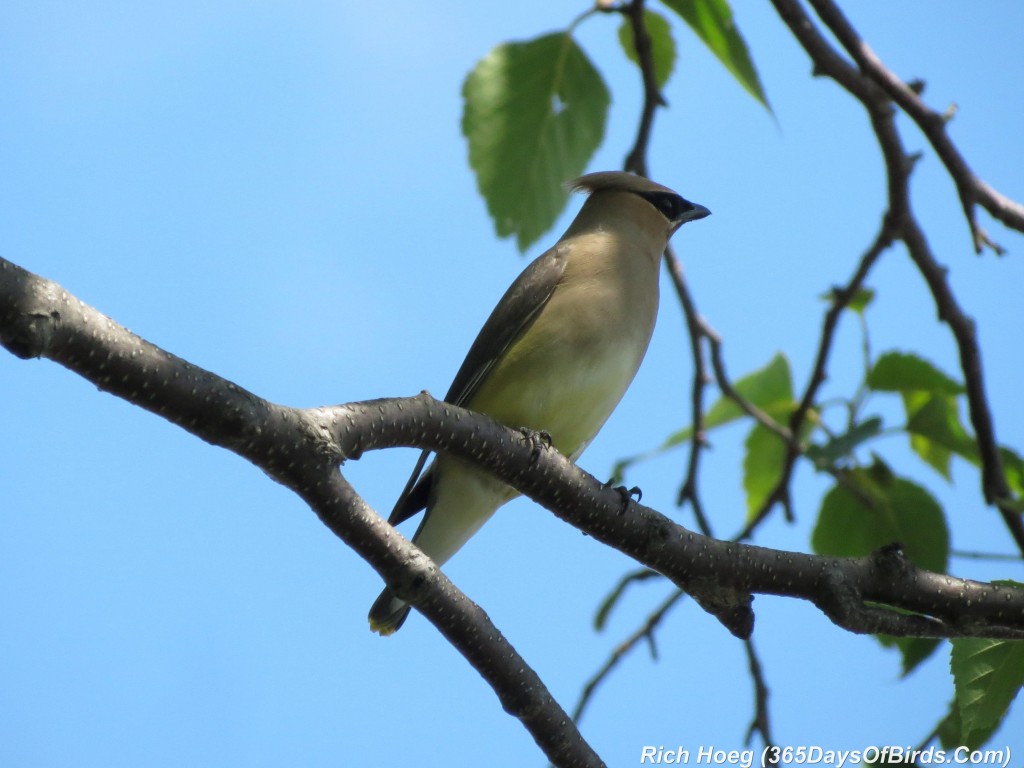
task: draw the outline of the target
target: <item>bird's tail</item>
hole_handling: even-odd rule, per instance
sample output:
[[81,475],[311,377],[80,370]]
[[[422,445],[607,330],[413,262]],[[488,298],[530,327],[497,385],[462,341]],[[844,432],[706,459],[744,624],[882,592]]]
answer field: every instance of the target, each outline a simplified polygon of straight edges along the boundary
[[376,632],[383,636],[391,635],[400,628],[408,616],[411,609],[408,604],[394,596],[389,588],[385,588],[372,605],[368,617],[371,631]]

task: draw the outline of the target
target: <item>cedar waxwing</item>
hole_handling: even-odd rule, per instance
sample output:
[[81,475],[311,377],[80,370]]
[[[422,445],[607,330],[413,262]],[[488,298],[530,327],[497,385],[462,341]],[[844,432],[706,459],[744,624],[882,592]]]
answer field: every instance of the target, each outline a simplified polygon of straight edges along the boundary
[[[485,414],[510,427],[546,432],[555,448],[575,462],[601,428],[633,380],[651,339],[657,313],[660,261],[669,238],[683,223],[709,216],[709,210],[646,178],[623,172],[597,172],[570,182],[572,189],[591,193],[577,216],[557,244],[533,261],[509,288],[479,332],[444,401]],[[388,520],[394,526],[427,509],[412,542],[439,565],[448,560],[500,507],[518,494],[509,486],[455,456],[439,455],[421,476],[428,452],[424,452]],[[386,636],[398,630],[411,609],[386,587],[369,612],[370,629]]]

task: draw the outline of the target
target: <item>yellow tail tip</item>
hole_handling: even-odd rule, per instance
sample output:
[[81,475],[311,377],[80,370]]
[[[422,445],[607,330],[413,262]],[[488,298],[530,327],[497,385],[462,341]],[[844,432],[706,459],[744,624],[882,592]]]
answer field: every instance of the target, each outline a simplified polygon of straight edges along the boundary
[[395,633],[402,625],[408,616],[410,608],[407,604],[394,596],[389,589],[385,589],[371,607],[368,618],[371,631],[383,636],[389,636]]

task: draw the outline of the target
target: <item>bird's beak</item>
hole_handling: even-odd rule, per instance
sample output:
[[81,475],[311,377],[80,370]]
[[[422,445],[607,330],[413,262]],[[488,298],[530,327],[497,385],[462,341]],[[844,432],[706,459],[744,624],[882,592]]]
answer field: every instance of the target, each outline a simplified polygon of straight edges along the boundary
[[678,222],[680,225],[687,222],[701,219],[711,215],[711,211],[703,205],[691,203],[692,208],[685,212],[679,217]]
[[686,201],[691,207],[684,212],[672,222],[672,234],[685,223],[701,219],[711,215],[711,211],[703,205]]

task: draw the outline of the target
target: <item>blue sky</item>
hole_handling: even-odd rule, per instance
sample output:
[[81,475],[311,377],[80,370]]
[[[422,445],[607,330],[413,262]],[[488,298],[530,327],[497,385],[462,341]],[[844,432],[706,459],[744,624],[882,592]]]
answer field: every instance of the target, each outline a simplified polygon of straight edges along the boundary
[[[52,279],[147,339],[278,403],[311,406],[430,390],[441,395],[494,302],[525,263],[512,242],[496,240],[470,171],[459,127],[461,82],[492,45],[565,27],[583,5],[442,3],[5,3],[0,12],[0,255]],[[0,616],[0,764],[7,766],[541,765],[543,756],[475,673],[420,616],[389,641],[370,635],[364,618],[380,579],[290,494],[238,459],[104,393],[48,361],[23,362],[0,354]],[[875,233],[884,205],[883,171],[864,113],[830,81],[809,77],[810,64],[766,3],[734,4],[778,121],[740,90],[687,31],[675,26],[680,55],[650,151],[652,176],[715,212],[675,237],[700,310],[724,337],[728,370],[737,377],[785,350],[800,387],[808,375],[828,287],[846,281]],[[568,708],[607,654],[667,593],[664,584],[639,586],[600,636],[589,626],[598,601],[632,563],[522,499],[506,507],[445,570],[487,612]],[[809,604],[759,596],[755,636],[771,690],[774,733],[781,744],[843,749],[918,742],[942,714],[951,684],[942,655],[901,683],[897,658],[869,639],[840,632]],[[1022,4],[1008,1],[978,4],[861,2],[850,8],[852,21],[899,76],[925,78],[929,103],[960,108],[949,129],[975,170],[1002,193],[1024,200]],[[753,701],[742,647],[689,600],[662,627],[657,664],[637,653],[603,686],[581,726],[610,765],[637,765],[643,745],[740,748]],[[953,187],[918,133],[901,117],[908,150],[926,149],[913,178],[913,203],[961,301],[978,322],[990,397],[1001,441],[1024,450],[1024,411],[1019,407],[1024,239],[980,216],[1008,257],[974,256]],[[580,465],[603,477],[617,457],[643,451],[686,422],[690,366],[680,315],[666,283],[658,329],[635,385]],[[905,254],[895,248],[869,280],[880,294],[868,313],[873,350],[913,349],[955,373],[955,348]],[[1011,551],[997,517],[979,501],[977,472],[958,464],[951,486],[908,457],[896,436],[878,449],[946,504],[958,550]],[[633,138],[641,90],[616,45],[617,20],[597,16],[579,28],[578,38],[609,83],[614,98],[606,141],[589,170],[618,168]],[[738,530],[745,509],[738,470],[743,431],[726,430],[705,459],[704,502],[720,535]],[[368,455],[345,472],[375,508],[388,511],[415,458],[411,450]],[[772,520],[757,543],[804,551],[824,481],[802,468],[797,478],[797,525]],[[651,505],[690,524],[672,505],[684,455],[675,453],[639,467],[630,477]],[[860,368],[860,332],[849,318],[841,327],[826,396],[851,393]],[[956,575],[1024,580],[1020,566],[953,559]],[[1019,704],[992,745],[1024,749],[1024,707]],[[879,399],[874,409],[898,424],[895,404]],[[577,199],[544,242],[552,242],[579,206]]]

